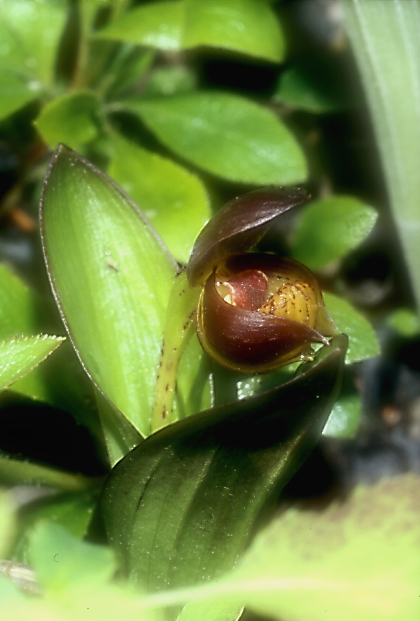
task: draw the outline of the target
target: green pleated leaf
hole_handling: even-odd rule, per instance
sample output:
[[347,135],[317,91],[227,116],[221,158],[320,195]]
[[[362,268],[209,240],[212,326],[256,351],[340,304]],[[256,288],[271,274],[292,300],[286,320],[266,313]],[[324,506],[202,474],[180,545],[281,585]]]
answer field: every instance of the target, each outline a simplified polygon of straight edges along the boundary
[[43,139],[50,147],[54,148],[60,143],[65,143],[74,149],[97,138],[102,123],[100,102],[96,95],[90,92],[76,92],[67,94],[53,100],[43,108],[40,114],[34,122]]
[[315,363],[308,365],[301,376],[270,392],[226,406],[206,411],[165,427],[146,440],[117,465],[106,484],[102,504],[105,523],[111,542],[118,554],[123,571],[135,582],[151,591],[194,584],[218,577],[233,566],[245,547],[256,519],[270,492],[281,488],[300,465],[319,437],[337,394],[346,345],[346,337],[335,337],[331,348],[324,348]]
[[380,351],[379,343],[374,330],[369,321],[344,299],[327,292],[326,291],[323,295],[327,309],[340,331],[344,333],[348,336],[349,342],[346,358],[346,363],[349,364],[357,362],[379,355]]
[[169,160],[133,144],[115,134],[112,138],[113,155],[107,172],[122,186],[137,204],[156,229],[175,258],[182,263],[187,263],[196,237],[211,215],[208,195],[201,181],[196,176]]
[[38,82],[29,82],[18,76],[6,73],[0,73],[0,90],[1,94],[0,103],[0,120],[8,116],[22,107],[37,96],[40,90]]
[[276,16],[269,6],[256,0],[184,0],[176,2],[157,2],[138,7],[120,17],[98,33],[99,37],[154,47],[163,50],[186,50],[200,46],[205,46],[226,49],[276,62],[283,61],[285,49],[285,41]]
[[41,208],[41,227],[46,263],[55,297],[74,346],[88,374],[100,390],[127,418],[143,436],[149,434],[155,382],[166,308],[176,264],[139,210],[112,180],[85,160],[65,147],[61,145],[54,154],[46,177]]
[[27,336],[9,338],[0,342],[0,390],[3,390],[28,373],[52,353],[65,339],[62,337],[43,335],[36,335],[31,337]]
[[6,68],[33,79],[38,79],[41,83],[49,85],[53,82],[58,45],[62,34],[68,10],[68,3],[51,0],[43,0],[36,2],[32,0],[15,0],[11,2],[7,1],[0,2],[0,64]]
[[304,155],[292,134],[272,112],[256,104],[238,96],[219,92],[196,92],[145,101],[132,99],[126,102],[129,109],[138,114],[146,124],[166,146],[188,161],[220,177],[235,181],[260,185],[267,184],[283,185],[297,183],[306,179],[307,171]]
[[292,251],[293,257],[306,265],[313,270],[319,269],[331,262],[341,258],[351,250],[359,245],[371,231],[377,219],[377,211],[353,197],[343,196],[332,196],[327,198],[312,202],[302,213],[296,229]]

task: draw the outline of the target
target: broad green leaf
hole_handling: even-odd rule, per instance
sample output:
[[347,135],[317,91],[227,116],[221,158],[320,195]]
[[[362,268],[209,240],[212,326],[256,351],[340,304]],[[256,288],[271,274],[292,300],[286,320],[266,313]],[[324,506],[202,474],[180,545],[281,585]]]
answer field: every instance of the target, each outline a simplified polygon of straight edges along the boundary
[[349,342],[346,358],[346,364],[362,361],[367,358],[379,355],[380,349],[378,341],[374,330],[369,321],[344,299],[327,292],[323,294],[327,309],[337,326],[339,330],[348,336]]
[[[63,343],[52,358],[48,358],[24,377],[13,384],[11,388],[13,391],[47,403],[53,406],[72,413],[76,421],[90,429],[96,438],[102,437],[98,425],[97,415],[92,400],[91,388],[69,343]],[[0,340],[18,336],[29,336],[41,332],[50,332],[58,328],[49,318],[51,313],[46,303],[5,266],[0,264]]]
[[149,433],[155,381],[166,308],[176,264],[139,210],[112,180],[88,162],[61,145],[54,154],[46,177],[41,208],[41,226],[46,262],[52,287],[61,313],[75,348],[88,374],[100,390],[128,419],[144,437]]
[[6,73],[0,73],[0,90],[1,94],[0,105],[0,120],[8,116],[22,107],[27,103],[37,97],[39,90],[39,84],[35,82],[25,81],[21,77]]
[[29,562],[28,553],[30,549],[30,539],[33,528],[42,521],[48,520],[60,526],[76,538],[81,539],[85,536],[98,498],[98,490],[96,491],[62,493],[46,496],[27,504],[20,512],[18,524],[18,535],[13,552],[13,558],[25,563]]
[[0,489],[0,558],[4,558],[10,551],[11,544],[14,538],[16,527],[15,508],[15,504],[10,494],[6,491]]
[[31,0],[15,0],[11,2],[7,1],[0,2],[0,62],[3,67],[33,79],[37,79],[45,85],[49,85],[53,82],[57,50],[67,15],[68,7],[67,2],[58,2],[54,0],[43,0],[35,2]]
[[30,337],[26,336],[9,338],[0,342],[0,390],[4,390],[19,379],[24,376],[51,354],[65,339],[62,337],[43,335],[38,335]]
[[415,337],[420,334],[420,321],[418,315],[412,310],[404,308],[395,310],[387,317],[387,324],[402,336],[409,338]]
[[419,241],[420,219],[419,201],[420,191],[420,176],[417,171],[420,158],[420,39],[420,6],[418,2],[378,0],[374,2],[357,2],[353,0],[341,0],[347,32],[360,73],[384,171],[385,181],[396,226],[410,274],[410,279],[419,312],[420,306],[420,246]]
[[165,427],[151,436],[119,463],[107,481],[103,495],[102,506],[105,523],[112,545],[116,548],[123,571],[135,582],[151,591],[194,584],[218,577],[233,566],[246,545],[255,521],[270,492],[281,488],[305,458],[318,439],[337,394],[346,344],[346,337],[336,337],[332,346],[321,351],[316,363],[308,365],[301,376],[270,392],[226,406],[206,411]]
[[306,265],[313,270],[319,269],[331,262],[341,258],[348,252],[359,245],[371,231],[377,219],[377,211],[351,196],[332,196],[327,198],[312,202],[302,213],[296,228],[292,250],[293,257]]
[[96,479],[66,472],[31,462],[27,460],[23,461],[6,457],[0,457],[0,482],[5,484],[20,485],[40,485],[70,491],[82,491],[97,487],[100,482]]
[[291,133],[271,111],[238,96],[219,92],[196,92],[146,101],[132,99],[127,101],[128,108],[139,115],[146,124],[166,146],[188,161],[218,176],[234,181],[261,185],[266,184],[286,185],[303,181],[307,175],[306,162],[302,151]]
[[319,621],[369,621],[376,619],[383,621],[407,620],[416,621],[419,613],[418,578],[420,571],[420,558],[417,552],[420,538],[419,515],[420,480],[418,476],[408,474],[390,479],[385,479],[372,487],[358,487],[346,501],[330,505],[324,512],[292,509],[282,513],[259,534],[244,555],[237,568],[222,578],[200,586],[158,593],[143,599],[142,606],[149,607],[173,606],[187,600],[193,601],[197,608],[215,601],[222,603],[245,601],[248,608],[272,620]]
[[112,138],[113,156],[107,173],[116,180],[137,204],[156,229],[175,258],[182,263],[187,263],[195,239],[200,231],[211,215],[209,201],[205,188],[197,177],[172,161],[150,152],[114,134]]
[[330,437],[345,438],[354,437],[358,429],[361,415],[361,401],[359,396],[355,394],[342,394],[333,406],[331,414],[323,431],[323,435]]
[[98,136],[102,122],[102,114],[100,102],[94,93],[86,91],[80,91],[73,93],[69,93],[53,100],[44,107],[34,123],[43,139],[49,146],[54,148],[60,143],[65,143],[71,147],[76,148],[91,141]]
[[307,57],[294,63],[282,72],[274,97],[275,99],[295,108],[315,113],[327,113],[341,111],[347,108],[353,103],[354,99],[348,85],[348,70],[336,55],[322,58],[312,57]]
[[200,46],[205,46],[226,49],[276,62],[283,61],[285,49],[285,41],[276,16],[269,6],[256,0],[182,0],[177,2],[160,2],[150,3],[145,6],[137,7],[111,23],[97,34],[100,37],[134,43],[140,45],[155,47],[162,50],[186,50]]

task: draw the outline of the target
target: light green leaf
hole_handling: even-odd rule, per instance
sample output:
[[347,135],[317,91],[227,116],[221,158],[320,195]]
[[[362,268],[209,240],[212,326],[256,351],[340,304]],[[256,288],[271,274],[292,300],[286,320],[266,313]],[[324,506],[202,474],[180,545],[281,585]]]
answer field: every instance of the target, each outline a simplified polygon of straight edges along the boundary
[[39,90],[39,84],[35,82],[29,82],[22,79],[21,77],[3,72],[4,73],[0,73],[0,90],[1,94],[0,103],[0,120],[8,116],[22,107],[27,103],[37,97]]
[[345,438],[354,437],[358,429],[361,415],[361,401],[359,396],[355,394],[342,394],[333,406],[331,414],[323,431],[323,435],[330,437]]
[[367,358],[379,355],[380,349],[378,341],[372,325],[353,307],[344,299],[327,292],[323,294],[327,309],[337,326],[339,330],[347,335],[349,339],[349,344],[346,357],[346,363],[349,364],[361,361]]
[[82,539],[85,535],[98,499],[99,490],[92,491],[61,493],[45,496],[26,505],[20,512],[19,517],[17,542],[14,546],[13,557],[23,563],[29,562],[28,553],[30,549],[30,538],[34,527],[42,521],[48,520],[62,527],[69,533],[78,539]]
[[[108,582],[115,571],[115,565],[113,553],[108,547],[96,545],[81,541],[72,536],[63,528],[53,523],[45,521],[37,525],[31,538],[30,553],[30,560],[36,572],[37,577],[41,585],[49,590],[50,594],[58,594],[69,591],[77,585],[89,583],[89,587],[93,588],[104,585]],[[51,570],[54,561],[54,571]]]
[[395,310],[387,317],[387,324],[402,336],[409,338],[415,337],[420,334],[420,320],[417,314],[413,310],[403,308]]
[[187,263],[195,239],[199,232],[211,215],[209,201],[205,188],[197,177],[173,162],[133,144],[117,135],[112,135],[113,155],[108,172],[127,192],[140,208],[156,229],[175,258],[182,263]]
[[313,270],[319,269],[331,262],[341,258],[351,250],[359,245],[371,231],[377,219],[377,212],[373,209],[355,198],[346,196],[333,196],[312,202],[302,213],[296,229],[292,251],[293,258],[297,259]]
[[226,49],[275,62],[280,62],[284,59],[285,51],[285,40],[278,20],[275,14],[269,6],[256,0],[185,0],[185,22],[182,43],[182,49],[188,49],[203,45],[218,48]]
[[161,343],[165,313],[176,264],[139,210],[111,179],[75,153],[61,146],[53,156],[46,178],[41,209],[41,225],[45,256],[52,286],[61,312],[75,348],[89,376],[110,401],[120,410],[144,437],[149,433],[155,381]]
[[285,42],[276,16],[269,6],[257,0],[185,0],[176,2],[157,2],[138,7],[120,17],[98,33],[99,37],[123,41],[157,48],[163,50],[186,50],[199,46],[207,46],[231,50],[275,62],[282,62],[285,50]]
[[0,482],[5,484],[20,485],[40,485],[70,491],[80,491],[98,487],[98,480],[80,475],[70,473],[34,463],[29,462],[28,460],[22,461],[5,457],[0,457]]
[[127,102],[128,108],[139,115],[142,119],[164,144],[186,160],[218,176],[234,181],[263,185],[268,184],[286,185],[303,181],[307,175],[305,158],[298,144],[290,132],[272,112],[256,104],[238,96],[225,93],[206,92],[192,93],[145,101],[132,99]]
[[[9,554],[11,545],[14,539],[16,527],[15,504],[10,494],[6,491],[0,489],[0,559]],[[1,574],[1,567],[0,569],[0,576]]]
[[[11,388],[13,391],[50,404],[65,411],[71,412],[79,424],[83,424],[92,431],[94,436],[102,438],[92,400],[91,387],[69,343],[63,343],[52,358],[48,358],[24,377],[14,383]],[[0,265],[0,340],[32,335],[41,332],[50,332],[58,327],[49,320],[51,312],[45,301],[37,295],[4,265]]]
[[42,0],[35,2],[31,0],[15,0],[11,2],[7,1],[0,2],[0,64],[9,70],[14,71],[33,80],[35,79],[46,85],[52,84],[54,77],[56,54],[68,11],[68,3],[52,0]]
[[37,335],[30,337],[24,336],[11,338],[0,342],[0,390],[3,390],[28,373],[52,353],[65,339],[62,337],[43,335]]
[[281,516],[256,538],[236,574],[230,577],[242,591],[250,589],[246,597],[248,605],[261,613],[280,620],[292,618],[298,621],[337,621],[371,620],[392,621],[399,619],[414,621],[419,615],[418,580],[420,573],[420,557],[417,553],[420,536],[419,516],[420,480],[412,474],[381,481],[374,488],[360,488],[343,504],[335,504],[324,512],[290,510]]
[[34,122],[43,139],[49,146],[55,148],[60,142],[65,143],[71,147],[76,148],[91,141],[98,136],[102,122],[102,114],[100,102],[96,95],[91,92],[80,91],[73,93],[69,93],[53,100],[43,108],[40,114]]

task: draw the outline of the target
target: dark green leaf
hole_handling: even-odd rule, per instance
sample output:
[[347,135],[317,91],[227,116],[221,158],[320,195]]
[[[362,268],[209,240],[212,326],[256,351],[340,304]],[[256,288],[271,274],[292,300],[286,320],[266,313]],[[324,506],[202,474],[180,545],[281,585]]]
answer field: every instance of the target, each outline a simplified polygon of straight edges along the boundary
[[40,114],[34,122],[43,139],[49,146],[55,148],[60,142],[65,143],[74,149],[97,138],[102,123],[100,102],[96,95],[90,92],[76,92],[67,94],[55,99],[45,106]]
[[298,109],[316,113],[327,113],[345,110],[355,102],[349,87],[349,75],[348,68],[344,66],[340,58],[335,55],[318,58],[312,56],[294,63],[282,73],[274,97],[281,102]]
[[232,567],[246,544],[255,521],[270,492],[281,488],[302,462],[319,437],[337,394],[347,339],[341,336],[334,339],[331,348],[322,349],[315,364],[307,364],[302,375],[279,388],[267,393],[195,415],[164,428],[149,438],[117,465],[107,482],[102,503],[105,522],[112,543],[118,553],[122,567],[131,578],[151,591],[192,584],[214,578]]
[[61,337],[44,335],[37,335],[35,336],[13,337],[0,342],[0,390],[4,390],[19,379],[27,374],[52,353],[62,342],[65,338]]
[[41,211],[41,224],[46,261],[54,293],[77,353],[92,380],[106,396],[128,419],[144,437],[149,433],[157,366],[162,337],[164,318],[176,264],[139,210],[111,179],[75,153],[62,146],[54,154],[46,179]]
[[187,263],[196,236],[210,217],[210,208],[209,201],[205,188],[197,177],[173,162],[133,144],[115,134],[112,138],[113,155],[108,171],[111,177],[117,181],[137,204],[156,229],[175,258],[182,263]]
[[182,0],[177,2],[160,2],[150,3],[145,6],[137,7],[111,23],[97,35],[101,37],[154,47],[163,50],[186,50],[199,46],[207,46],[231,50],[275,62],[283,60],[285,48],[285,42],[277,19],[270,7],[256,0]]
[[188,161],[220,177],[235,181],[262,185],[267,184],[284,185],[302,182],[307,176],[306,162],[302,151],[291,133],[271,111],[238,96],[225,93],[206,92],[192,93],[145,101],[133,99],[127,102],[128,108],[137,113],[166,146]]
[[344,299],[327,292],[323,294],[327,309],[337,326],[339,330],[347,335],[349,340],[349,344],[346,359],[347,364],[361,361],[367,358],[379,355],[380,351],[379,343],[374,330],[369,321]]
[[312,202],[301,214],[295,234],[292,250],[293,257],[306,265],[313,270],[319,269],[331,262],[341,258],[348,252],[359,245],[371,231],[377,219],[377,211],[353,197],[341,196],[331,196],[331,197]]

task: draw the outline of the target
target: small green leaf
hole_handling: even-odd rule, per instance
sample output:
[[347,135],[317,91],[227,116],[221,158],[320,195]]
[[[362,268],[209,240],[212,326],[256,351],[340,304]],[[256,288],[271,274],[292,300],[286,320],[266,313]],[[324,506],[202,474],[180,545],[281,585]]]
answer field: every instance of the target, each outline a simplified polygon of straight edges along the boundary
[[30,546],[30,538],[34,527],[42,521],[47,520],[59,525],[76,538],[82,539],[85,535],[98,499],[98,490],[93,491],[64,493],[49,495],[32,502],[23,507],[19,515],[17,543],[14,545],[13,558],[25,563],[29,562],[28,553]]
[[5,484],[20,485],[41,485],[69,491],[80,491],[98,487],[100,482],[96,479],[70,473],[34,463],[29,462],[28,460],[22,461],[5,457],[0,457],[0,481]]
[[335,337],[330,348],[325,347],[319,352],[316,363],[306,365],[301,376],[270,392],[192,416],[165,427],[148,438],[118,464],[105,485],[102,504],[105,523],[111,541],[118,553],[123,570],[131,579],[151,591],[192,584],[217,577],[235,564],[247,541],[255,521],[270,491],[281,488],[312,449],[322,430],[338,391],[346,343],[346,337]]
[[108,171],[111,177],[116,180],[138,205],[156,229],[173,255],[180,263],[187,263],[189,258],[194,241],[198,233],[211,216],[209,201],[205,188],[197,177],[171,161],[131,143],[114,134],[112,140],[113,154]]
[[0,90],[1,94],[0,103],[0,120],[8,116],[22,107],[27,103],[37,97],[39,93],[39,84],[36,82],[29,82],[18,76],[6,73],[0,73]]
[[334,196],[316,201],[307,206],[302,213],[296,229],[292,252],[293,257],[306,265],[313,270],[319,269],[331,262],[341,258],[348,252],[359,245],[371,231],[377,219],[377,212],[372,208],[352,197],[342,196]]
[[347,364],[361,361],[367,358],[379,355],[380,349],[378,341],[374,330],[371,324],[353,307],[344,299],[327,292],[323,294],[327,309],[337,326],[339,330],[347,335],[349,339],[349,344],[346,359]]
[[32,79],[36,79],[46,85],[53,84],[57,50],[64,26],[68,10],[68,3],[51,0],[42,0],[38,2],[31,0],[13,0],[13,2],[0,2],[0,64],[10,70]]
[[327,113],[340,111],[349,107],[353,102],[354,98],[348,86],[348,72],[337,57],[332,57],[319,58],[310,56],[298,61],[282,72],[274,97],[275,99],[295,108],[315,113]]
[[19,379],[24,376],[51,354],[65,339],[62,337],[43,335],[37,335],[30,337],[16,337],[0,342],[0,390],[7,388]]
[[[102,443],[102,434],[100,430],[91,392],[91,384],[81,369],[70,343],[63,343],[52,358],[48,358],[24,377],[14,383],[11,388],[13,391],[50,404],[65,411],[71,412],[77,422],[86,426]],[[18,336],[31,336],[36,333],[52,331],[57,328],[56,322],[49,320],[51,312],[45,301],[36,294],[5,266],[0,264],[0,340],[7,339]]]
[[102,112],[99,100],[94,93],[81,91],[73,93],[69,93],[55,99],[45,106],[40,114],[34,122],[43,139],[49,146],[54,148],[61,142],[68,144],[73,149],[91,141],[98,136],[102,123]]
[[333,406],[330,416],[322,434],[329,437],[344,438],[354,437],[358,429],[361,415],[361,401],[359,396],[355,394],[342,394]]
[[145,101],[132,99],[127,102],[128,108],[139,115],[142,119],[164,144],[186,160],[220,177],[235,181],[260,185],[269,184],[283,185],[296,183],[304,180],[307,175],[305,158],[298,144],[290,132],[272,112],[256,104],[238,96],[225,93],[205,92],[192,93]]
[[104,585],[108,582],[115,571],[115,565],[112,551],[107,547],[92,544],[78,540],[61,527],[53,523],[45,521],[37,525],[31,537],[30,552],[30,559],[40,584],[49,591],[50,595],[64,593],[79,585],[85,585],[93,588]]
[[149,433],[157,366],[169,293],[177,266],[140,211],[112,180],[88,162],[61,145],[53,156],[46,178],[41,208],[41,228],[48,271],[57,302],[77,353],[92,380],[106,396],[144,437]]
[[402,336],[408,338],[417,337],[420,333],[420,320],[415,311],[409,309],[401,308],[393,312],[388,316],[387,321],[388,326],[389,326]]
[[163,50],[186,50],[200,46],[207,46],[231,50],[275,62],[282,62],[285,50],[285,41],[275,14],[269,6],[256,0],[182,0],[177,2],[157,2],[136,8],[112,22],[98,33],[99,37],[154,47]]

